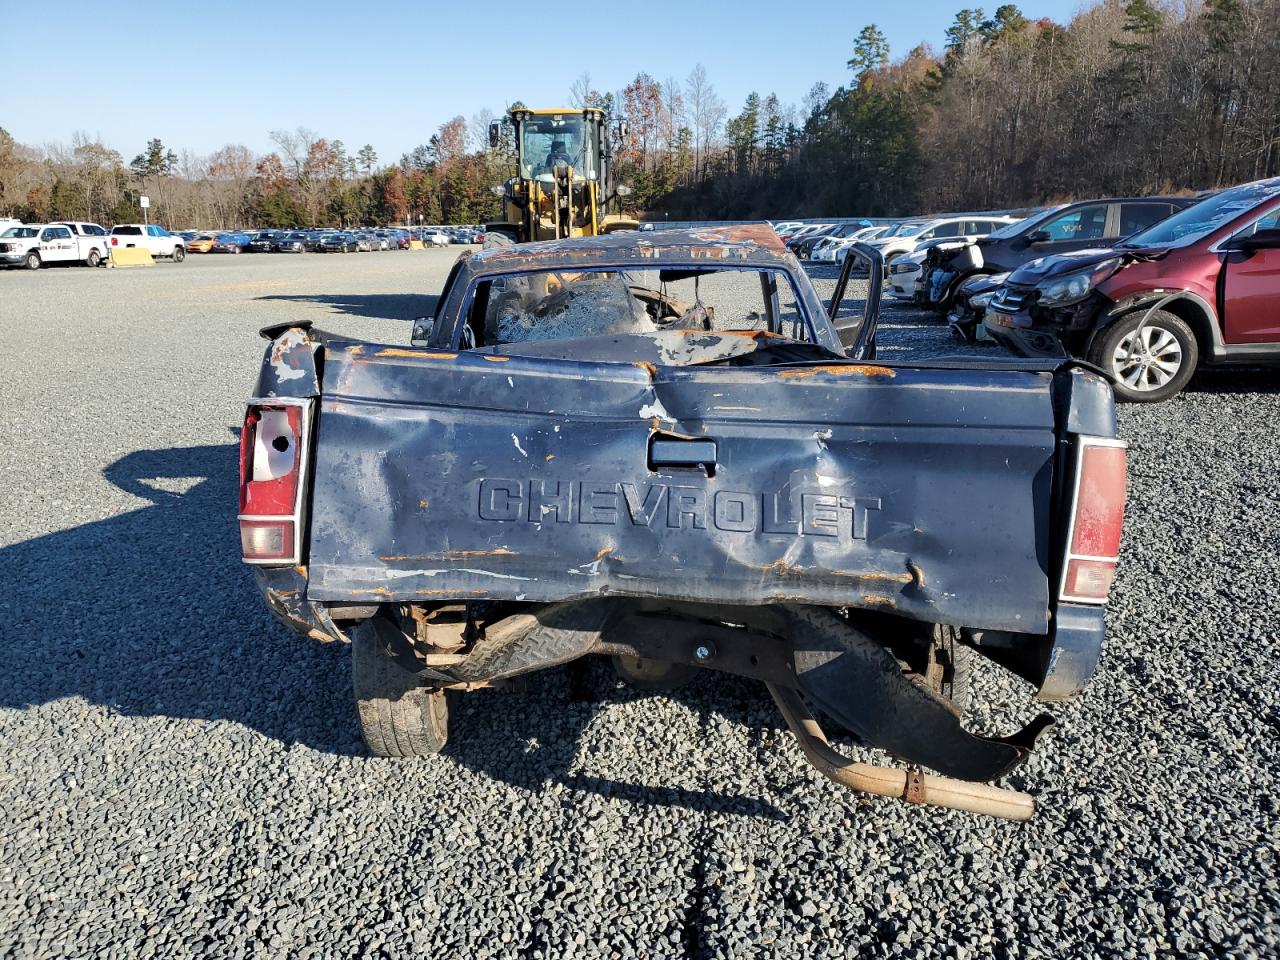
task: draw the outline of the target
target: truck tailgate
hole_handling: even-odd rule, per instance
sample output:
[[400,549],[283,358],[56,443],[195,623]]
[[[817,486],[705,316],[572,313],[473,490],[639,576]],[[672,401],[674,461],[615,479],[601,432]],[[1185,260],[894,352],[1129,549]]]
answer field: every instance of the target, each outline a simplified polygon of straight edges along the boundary
[[330,341],[327,347],[315,449],[308,562],[310,599],[337,601],[483,598],[545,602],[610,594],[754,604],[782,601],[866,607],[939,622],[1033,633],[1046,631],[1049,603],[1047,564],[1055,441],[1051,373],[893,368],[844,363],[777,367],[660,367],[427,351]]

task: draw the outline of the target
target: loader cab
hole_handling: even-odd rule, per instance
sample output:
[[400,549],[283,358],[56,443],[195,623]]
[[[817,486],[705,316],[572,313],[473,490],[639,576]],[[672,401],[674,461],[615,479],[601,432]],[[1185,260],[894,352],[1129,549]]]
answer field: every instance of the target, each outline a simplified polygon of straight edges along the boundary
[[551,183],[557,167],[564,166],[572,170],[575,179],[597,180],[600,174],[597,161],[599,154],[599,125],[581,116],[552,115],[529,117],[520,124],[517,145],[518,160],[521,177]]

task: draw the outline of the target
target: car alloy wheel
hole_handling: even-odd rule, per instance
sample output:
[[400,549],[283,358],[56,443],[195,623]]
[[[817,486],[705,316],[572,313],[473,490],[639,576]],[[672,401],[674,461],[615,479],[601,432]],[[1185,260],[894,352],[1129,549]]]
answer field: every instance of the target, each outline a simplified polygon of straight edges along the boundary
[[1178,374],[1183,364],[1184,356],[1181,344],[1170,331],[1155,325],[1145,325],[1124,337],[1116,347],[1111,361],[1114,376],[1134,391],[1154,391],[1167,386]]

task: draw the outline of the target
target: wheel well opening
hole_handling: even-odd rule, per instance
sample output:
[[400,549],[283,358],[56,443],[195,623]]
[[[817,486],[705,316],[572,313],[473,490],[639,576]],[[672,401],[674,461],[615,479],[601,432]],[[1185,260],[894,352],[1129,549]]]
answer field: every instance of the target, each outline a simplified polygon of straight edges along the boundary
[[1192,300],[1183,296],[1166,304],[1163,308],[1186,322],[1196,337],[1198,350],[1201,358],[1211,358],[1213,354],[1213,341],[1210,325],[1212,321],[1205,313],[1202,307]]

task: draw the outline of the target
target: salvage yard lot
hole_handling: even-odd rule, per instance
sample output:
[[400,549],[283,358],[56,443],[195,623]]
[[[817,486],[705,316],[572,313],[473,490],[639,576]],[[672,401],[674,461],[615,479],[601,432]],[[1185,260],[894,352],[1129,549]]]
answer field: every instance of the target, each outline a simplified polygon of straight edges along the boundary
[[[762,686],[709,674],[677,693],[652,696],[618,686],[602,663],[586,671],[587,696],[574,696],[562,670],[534,675],[522,692],[480,691],[463,700],[444,756],[400,763],[366,756],[354,722],[348,650],[299,638],[272,620],[237,555],[235,433],[264,345],[256,328],[296,317],[357,337],[407,343],[409,318],[429,312],[456,250],[316,257],[211,257],[135,270],[66,269],[0,274],[0,324],[9,374],[0,379],[0,611],[7,663],[0,694],[0,956],[164,955],[393,955],[432,948],[435,956],[943,956],[954,942],[964,955],[1146,955],[1157,951],[1271,956],[1280,951],[1280,867],[1274,829],[1280,785],[1280,371],[1206,372],[1175,402],[1120,410],[1121,435],[1131,443],[1131,486],[1124,549],[1100,674],[1078,703],[1053,709],[1060,723],[1009,785],[1038,794],[1038,816],[1025,826],[860,797],[823,780],[803,760]],[[895,305],[882,318],[882,360],[948,353],[999,357],[998,347],[956,345],[937,320]],[[987,668],[978,725],[1008,729],[1038,712],[1020,687]],[[834,271],[815,270],[820,293],[830,292]]]

